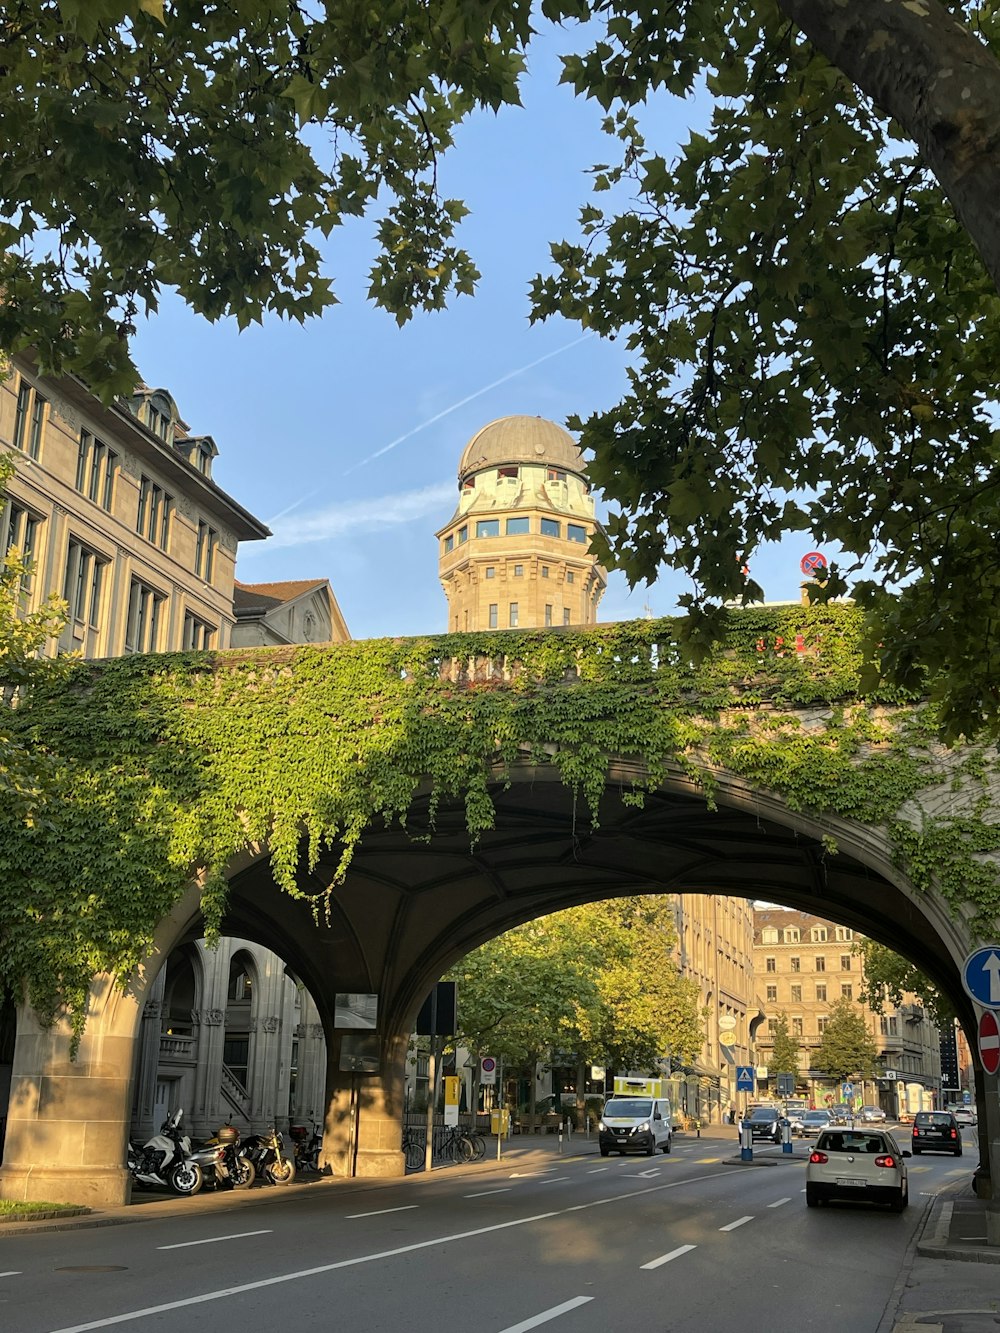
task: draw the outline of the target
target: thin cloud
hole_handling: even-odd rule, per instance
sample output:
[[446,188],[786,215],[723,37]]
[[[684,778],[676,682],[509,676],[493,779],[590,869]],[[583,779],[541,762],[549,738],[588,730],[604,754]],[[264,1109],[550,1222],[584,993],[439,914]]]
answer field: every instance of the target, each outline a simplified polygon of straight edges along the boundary
[[445,480],[420,489],[364,499],[343,501],[320,510],[290,518],[273,520],[273,536],[264,543],[247,544],[240,552],[241,559],[271,552],[278,548],[287,548],[338,540],[360,529],[369,530],[397,526],[441,514],[442,508],[456,493],[455,480]]

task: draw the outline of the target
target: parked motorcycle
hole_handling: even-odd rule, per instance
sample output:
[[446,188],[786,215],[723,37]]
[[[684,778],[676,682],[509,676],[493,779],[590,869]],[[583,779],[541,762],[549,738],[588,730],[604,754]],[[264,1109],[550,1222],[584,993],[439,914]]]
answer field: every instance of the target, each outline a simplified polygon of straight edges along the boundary
[[134,1180],[142,1187],[161,1186],[182,1195],[193,1196],[201,1189],[204,1177],[201,1164],[192,1153],[189,1137],[181,1133],[180,1126],[184,1110],[179,1109],[165,1120],[159,1133],[142,1145],[130,1140],[127,1153],[127,1167]]
[[289,1134],[293,1141],[294,1159],[297,1171],[320,1173],[319,1158],[322,1147],[322,1136],[319,1132],[315,1121],[311,1121],[309,1126],[301,1123],[289,1124]]
[[243,1151],[253,1165],[257,1176],[275,1185],[287,1185],[294,1180],[296,1173],[295,1159],[284,1151],[283,1135],[273,1126],[265,1133],[248,1137],[244,1142]]
[[242,1144],[239,1130],[228,1122],[217,1130],[216,1134],[195,1150],[194,1157],[207,1177],[212,1180],[216,1188],[243,1189],[252,1185],[256,1177],[256,1171]]

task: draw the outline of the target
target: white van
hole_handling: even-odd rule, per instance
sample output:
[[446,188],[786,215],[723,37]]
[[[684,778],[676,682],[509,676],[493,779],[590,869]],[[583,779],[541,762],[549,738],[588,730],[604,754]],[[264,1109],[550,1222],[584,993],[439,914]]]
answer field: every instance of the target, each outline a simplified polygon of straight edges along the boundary
[[658,1148],[664,1153],[670,1153],[672,1142],[672,1114],[669,1100],[661,1097],[613,1095],[605,1104],[599,1124],[599,1144],[601,1155],[607,1157],[612,1150],[619,1153],[642,1152],[651,1157]]

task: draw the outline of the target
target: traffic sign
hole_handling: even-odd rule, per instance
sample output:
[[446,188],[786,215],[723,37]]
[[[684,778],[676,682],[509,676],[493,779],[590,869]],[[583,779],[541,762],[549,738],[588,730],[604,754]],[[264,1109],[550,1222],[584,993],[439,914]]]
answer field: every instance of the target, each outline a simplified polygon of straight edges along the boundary
[[736,1066],[736,1085],[737,1091],[754,1091],[754,1071],[752,1066]]
[[985,1008],[1000,1008],[1000,945],[990,945],[979,949],[967,956],[964,962],[962,978],[965,991],[972,999]]
[[846,1101],[854,1097],[854,1085],[850,1082],[846,1081],[842,1083],[841,1088],[842,1095]]
[[1000,1068],[1000,1024],[996,1013],[991,1010],[987,1010],[980,1016],[978,1042],[980,1055],[984,1071],[988,1074],[996,1074]]
[[496,1061],[493,1057],[483,1056],[481,1063],[481,1083],[484,1085],[495,1084],[497,1067]]
[[813,551],[806,554],[800,561],[800,568],[802,573],[809,576],[813,576],[820,573],[825,573],[827,568],[827,558],[820,552]]

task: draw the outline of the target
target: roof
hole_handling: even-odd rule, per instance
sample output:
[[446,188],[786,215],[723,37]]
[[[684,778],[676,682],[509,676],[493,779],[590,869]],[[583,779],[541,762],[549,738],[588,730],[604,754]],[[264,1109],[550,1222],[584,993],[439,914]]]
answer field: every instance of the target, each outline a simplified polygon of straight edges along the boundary
[[322,578],[304,580],[251,584],[243,583],[238,580],[234,581],[234,610],[246,613],[259,610],[268,611],[295,600],[309,591],[325,586],[328,581]]
[[553,422],[538,416],[512,415],[494,421],[481,428],[470,440],[462,453],[458,468],[460,484],[467,477],[487,468],[522,463],[546,464],[566,469],[580,475],[586,474],[586,465],[576,441],[565,429]]

